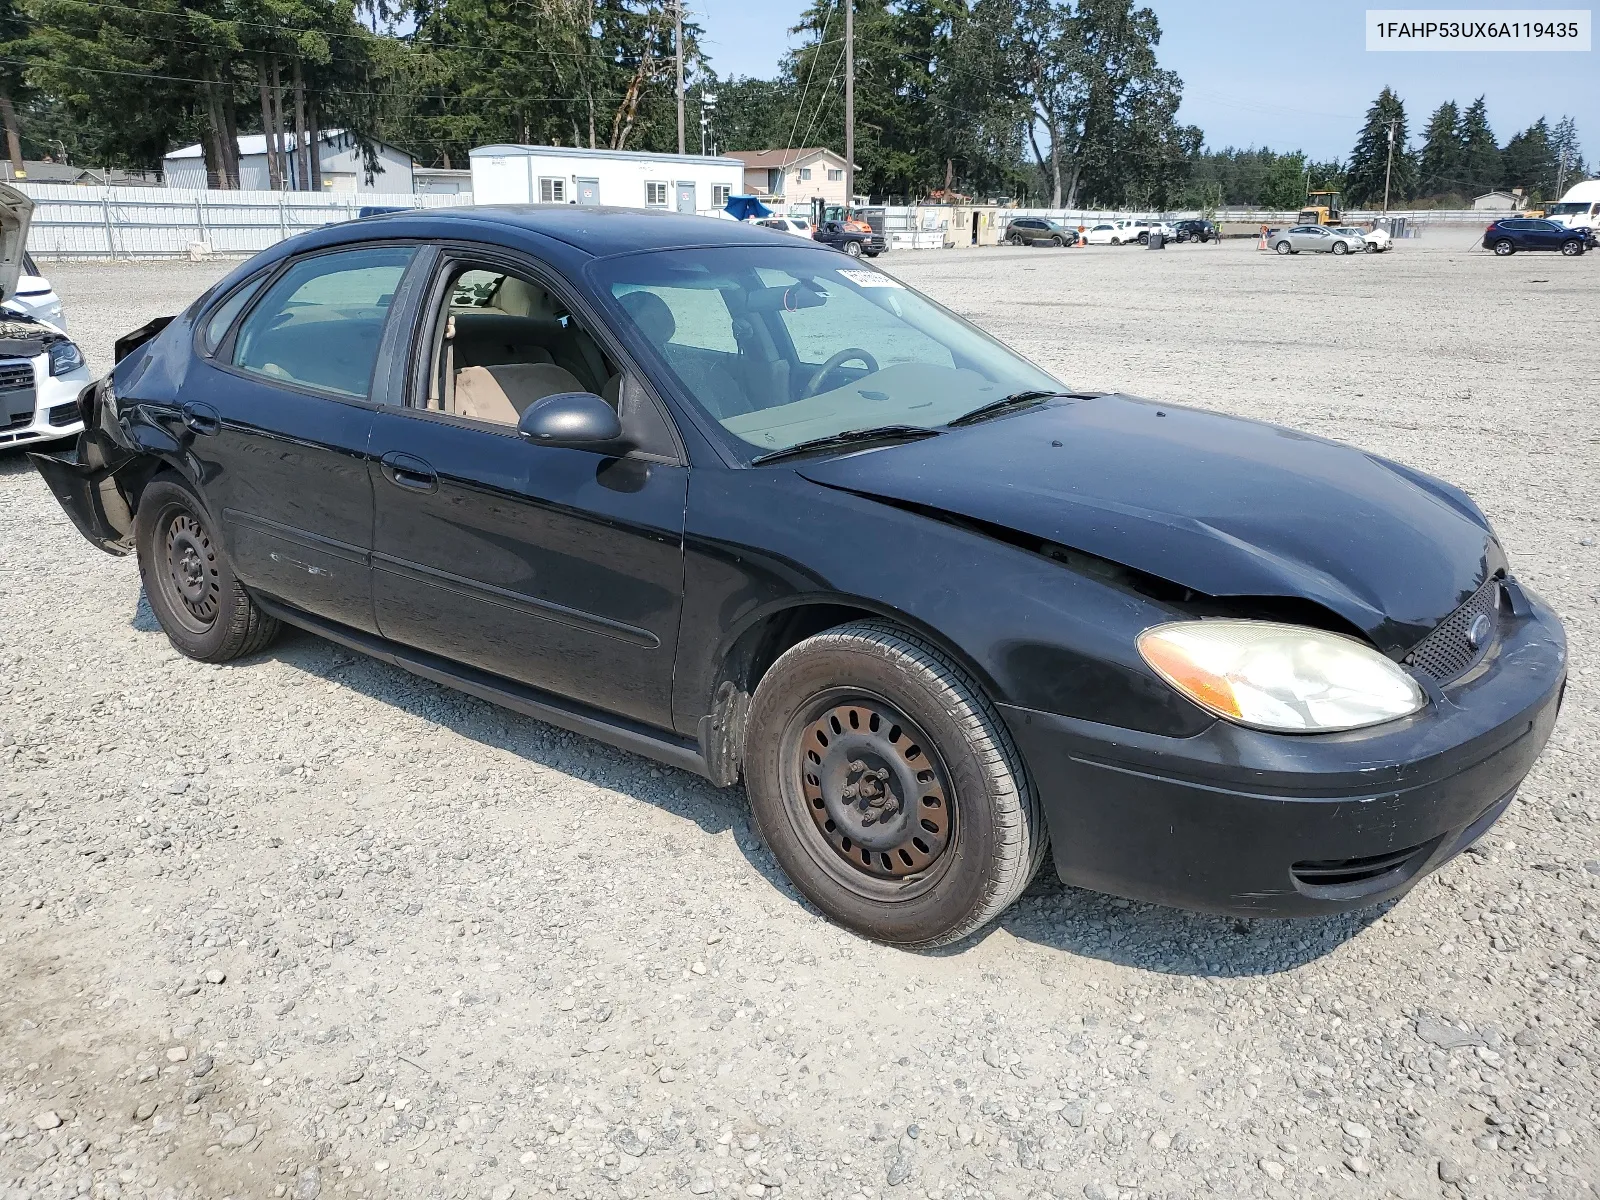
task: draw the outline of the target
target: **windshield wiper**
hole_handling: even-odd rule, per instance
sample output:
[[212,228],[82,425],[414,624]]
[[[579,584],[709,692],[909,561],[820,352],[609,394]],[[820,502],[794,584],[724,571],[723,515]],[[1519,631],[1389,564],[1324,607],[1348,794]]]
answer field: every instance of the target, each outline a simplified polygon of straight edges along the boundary
[[939,435],[937,429],[905,424],[889,424],[885,425],[851,430],[806,440],[785,448],[758,455],[751,459],[752,466],[812,451],[828,449],[869,441],[925,438]]
[[982,405],[948,422],[947,427],[960,427],[975,423],[1014,407],[1036,404],[1045,400],[1057,397],[1074,395],[1071,393],[1040,389],[1029,389],[1016,392]]

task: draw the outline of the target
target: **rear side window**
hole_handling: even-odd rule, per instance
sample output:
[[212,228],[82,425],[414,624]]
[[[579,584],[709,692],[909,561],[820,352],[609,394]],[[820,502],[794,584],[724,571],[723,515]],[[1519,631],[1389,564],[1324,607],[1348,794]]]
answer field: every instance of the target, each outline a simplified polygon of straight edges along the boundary
[[264,283],[266,276],[262,276],[237,288],[205,321],[201,342],[204,353],[211,356],[221,343],[238,315]]
[[352,397],[367,398],[383,328],[396,290],[414,252],[410,247],[377,247],[324,254],[300,260],[279,276],[242,322],[235,344],[233,364],[243,370],[273,380]]

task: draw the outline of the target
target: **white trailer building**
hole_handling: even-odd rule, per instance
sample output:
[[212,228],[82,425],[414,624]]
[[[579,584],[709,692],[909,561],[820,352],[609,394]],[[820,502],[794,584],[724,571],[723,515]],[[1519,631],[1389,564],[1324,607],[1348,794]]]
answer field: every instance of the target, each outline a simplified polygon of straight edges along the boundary
[[[369,177],[359,145],[354,136],[338,129],[322,131],[319,140],[320,171],[324,190],[335,193],[411,193],[414,189],[412,156],[382,142],[374,143],[378,169]],[[196,188],[217,187],[215,178],[209,178],[201,145],[197,143],[169,152],[162,161],[166,187]],[[265,134],[246,134],[238,137],[240,176],[237,186],[244,190],[268,190],[270,186]],[[293,132],[285,135],[291,190],[308,190],[297,177],[298,165]]]
[[509,203],[583,204],[662,209],[689,213],[719,209],[743,187],[744,163],[732,158],[528,145],[490,145],[470,150],[473,200],[480,204]]

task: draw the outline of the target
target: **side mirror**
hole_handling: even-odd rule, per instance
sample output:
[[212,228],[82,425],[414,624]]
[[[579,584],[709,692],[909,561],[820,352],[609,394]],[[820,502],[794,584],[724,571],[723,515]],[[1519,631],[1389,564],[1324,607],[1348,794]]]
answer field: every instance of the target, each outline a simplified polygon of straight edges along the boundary
[[547,396],[531,404],[523,413],[518,423],[518,433],[532,443],[548,446],[602,450],[618,447],[623,433],[620,418],[614,408],[599,396],[588,392],[569,392]]

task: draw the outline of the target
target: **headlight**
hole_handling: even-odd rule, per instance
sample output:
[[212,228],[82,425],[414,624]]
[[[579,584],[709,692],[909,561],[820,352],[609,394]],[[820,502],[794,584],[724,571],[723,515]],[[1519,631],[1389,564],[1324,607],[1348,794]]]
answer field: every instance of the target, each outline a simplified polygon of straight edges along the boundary
[[1418,684],[1395,663],[1354,639],[1308,627],[1253,620],[1219,619],[1165,624],[1148,629],[1138,637],[1138,648],[1145,661],[1178,691],[1216,715],[1245,726],[1275,731],[1327,732],[1371,726],[1411,714],[1424,706],[1426,699]]
[[72,341],[58,341],[49,346],[50,375],[55,376],[66,374],[84,365],[84,359],[78,346]]

